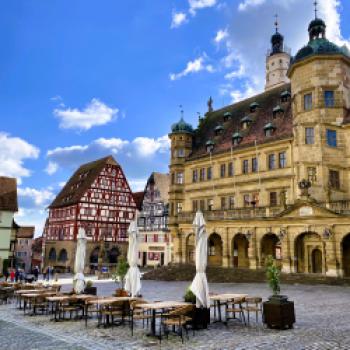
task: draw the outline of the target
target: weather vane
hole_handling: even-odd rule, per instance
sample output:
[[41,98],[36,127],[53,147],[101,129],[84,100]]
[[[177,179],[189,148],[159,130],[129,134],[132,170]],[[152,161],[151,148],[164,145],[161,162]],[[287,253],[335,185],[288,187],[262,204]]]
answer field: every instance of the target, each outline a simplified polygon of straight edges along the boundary
[[183,105],[179,105],[181,116],[182,120],[184,115]]
[[315,0],[314,4],[315,8],[315,19],[317,19],[317,15],[318,9],[317,8],[318,2],[319,1]]
[[279,24],[278,19],[278,14],[275,15],[276,20],[275,21],[276,33],[277,33],[279,28],[278,27]]

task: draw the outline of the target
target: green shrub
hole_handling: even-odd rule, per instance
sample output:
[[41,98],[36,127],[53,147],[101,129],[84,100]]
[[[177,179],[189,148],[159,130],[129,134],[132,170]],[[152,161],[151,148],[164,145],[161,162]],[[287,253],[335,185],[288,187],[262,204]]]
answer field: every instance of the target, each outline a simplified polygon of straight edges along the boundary
[[268,256],[266,260],[266,275],[269,286],[271,289],[274,295],[279,295],[280,293],[280,268],[277,266],[276,261],[272,256]]
[[121,288],[124,289],[124,283],[125,277],[129,268],[129,265],[125,257],[121,256],[119,259],[116,269],[115,275],[114,273],[112,276],[112,278],[116,283],[120,283],[121,284]]
[[89,279],[86,283],[86,288],[90,288],[93,287],[93,282],[90,280]]
[[190,290],[190,287],[188,287],[185,293],[184,297],[184,301],[187,302],[194,304],[196,303],[196,297],[194,293]]

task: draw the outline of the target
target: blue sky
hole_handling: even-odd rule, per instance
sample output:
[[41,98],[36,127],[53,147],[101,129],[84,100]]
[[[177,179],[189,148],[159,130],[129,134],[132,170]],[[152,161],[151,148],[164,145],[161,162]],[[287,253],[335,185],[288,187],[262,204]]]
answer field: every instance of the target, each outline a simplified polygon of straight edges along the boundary
[[[147,177],[153,171],[167,172],[169,143],[166,136],[172,123],[180,119],[179,105],[183,105],[185,119],[196,125],[198,117],[196,112],[205,113],[209,96],[213,96],[216,108],[262,91],[264,83],[265,55],[273,29],[274,13],[280,14],[281,31],[293,53],[307,42],[307,24],[313,18],[312,0],[132,0],[125,1],[108,0],[14,0],[0,2],[0,39],[1,45],[0,68],[0,174],[18,177],[20,209],[17,219],[20,224],[35,224],[40,235],[46,214],[45,209],[71,174],[81,163],[111,154],[121,163],[134,190],[142,188]],[[328,23],[328,38],[342,45],[350,42],[350,1],[319,0],[320,15]]]

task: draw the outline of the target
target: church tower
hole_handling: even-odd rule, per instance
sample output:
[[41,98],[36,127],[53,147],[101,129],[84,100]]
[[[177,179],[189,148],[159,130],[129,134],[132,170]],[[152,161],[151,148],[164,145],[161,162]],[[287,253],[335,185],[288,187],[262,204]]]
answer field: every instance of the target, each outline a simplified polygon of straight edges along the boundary
[[284,45],[284,37],[279,33],[278,22],[278,18],[276,14],[276,20],[275,24],[276,28],[276,32],[272,35],[271,40],[271,44],[272,46],[267,55],[266,62],[266,78],[265,91],[269,90],[282,85],[288,83],[289,81],[287,74],[290,64],[291,57],[290,54]]

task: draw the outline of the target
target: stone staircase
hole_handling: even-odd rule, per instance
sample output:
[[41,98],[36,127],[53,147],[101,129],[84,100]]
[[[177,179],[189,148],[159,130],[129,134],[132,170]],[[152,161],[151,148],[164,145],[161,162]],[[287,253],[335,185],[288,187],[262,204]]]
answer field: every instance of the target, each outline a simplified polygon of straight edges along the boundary
[[[214,283],[266,283],[265,271],[262,269],[257,270],[214,267],[207,267],[207,277],[209,282]],[[160,267],[147,272],[143,275],[143,279],[148,280],[177,281],[191,281],[195,275],[195,267],[192,265],[178,265],[172,264],[172,265]],[[282,274],[281,279],[282,283],[289,284],[306,284],[315,285],[319,284],[338,285],[343,285],[350,286],[350,278],[341,278],[327,277],[322,275],[310,274],[294,274]]]

